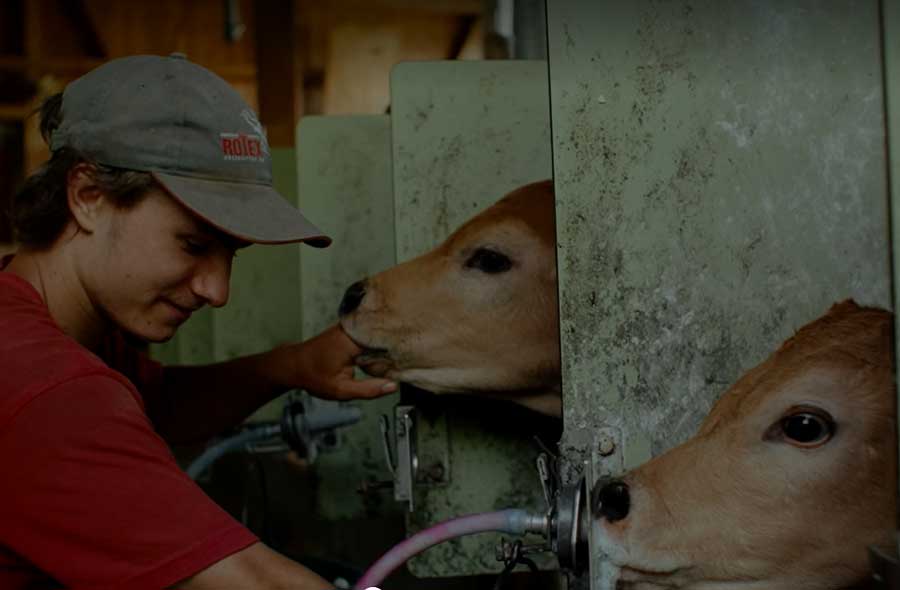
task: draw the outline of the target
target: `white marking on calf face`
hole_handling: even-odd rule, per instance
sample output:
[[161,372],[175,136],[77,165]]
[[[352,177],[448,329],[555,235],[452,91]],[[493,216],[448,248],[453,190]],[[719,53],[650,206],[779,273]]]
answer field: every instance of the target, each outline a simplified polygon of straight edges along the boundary
[[628,517],[612,522],[602,519],[600,549],[617,567],[618,586],[610,580],[610,589],[667,588],[700,589],[834,590],[851,587],[868,576],[867,546],[889,541],[896,517],[896,440],[890,314],[844,302],[802,330],[769,359],[746,374],[716,404],[694,438],[624,476],[631,495]]
[[357,361],[370,374],[390,377],[436,393],[477,393],[508,398],[545,413],[559,415],[559,350],[553,193],[549,181],[522,187],[467,223],[435,250],[367,279],[365,294],[358,306],[340,319],[344,329],[353,339],[369,351]]

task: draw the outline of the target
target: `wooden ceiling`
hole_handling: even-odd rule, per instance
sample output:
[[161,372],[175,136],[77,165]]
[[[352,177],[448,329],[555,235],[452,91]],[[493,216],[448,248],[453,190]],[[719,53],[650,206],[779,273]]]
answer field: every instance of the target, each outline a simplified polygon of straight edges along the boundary
[[[138,53],[165,54],[178,50],[227,79],[260,113],[273,145],[293,145],[295,124],[302,114],[382,112],[387,105],[387,80],[390,67],[398,61],[457,58],[464,46],[473,47],[471,36],[481,34],[478,20],[483,11],[484,0],[203,0],[2,0],[0,10],[0,120],[23,121],[44,96],[60,90],[66,83],[109,59]],[[25,162],[28,170],[47,156],[31,125],[28,132]],[[226,37],[226,16],[243,25],[243,34],[233,41]]]

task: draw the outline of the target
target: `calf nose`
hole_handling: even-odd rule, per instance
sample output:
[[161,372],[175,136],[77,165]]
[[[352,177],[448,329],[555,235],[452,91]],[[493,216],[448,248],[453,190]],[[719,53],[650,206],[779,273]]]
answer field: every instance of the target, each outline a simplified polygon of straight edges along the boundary
[[593,490],[591,506],[593,514],[598,517],[604,517],[610,522],[615,522],[627,518],[630,507],[630,492],[627,484],[620,480],[599,481]]
[[366,293],[366,283],[364,279],[355,283],[348,287],[343,297],[339,307],[339,315],[342,316],[346,315],[357,309]]

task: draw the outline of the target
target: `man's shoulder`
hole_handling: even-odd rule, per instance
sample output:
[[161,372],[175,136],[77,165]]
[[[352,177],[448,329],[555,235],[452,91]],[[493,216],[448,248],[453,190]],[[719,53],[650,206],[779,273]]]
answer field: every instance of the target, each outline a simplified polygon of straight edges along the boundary
[[40,299],[35,300],[16,286],[11,287],[0,272],[0,335],[0,374],[4,377],[0,382],[0,427],[20,408],[30,400],[48,390],[70,381],[94,376],[98,378],[109,377],[121,382],[128,389],[128,381],[111,369],[99,358],[63,332],[52,319]]

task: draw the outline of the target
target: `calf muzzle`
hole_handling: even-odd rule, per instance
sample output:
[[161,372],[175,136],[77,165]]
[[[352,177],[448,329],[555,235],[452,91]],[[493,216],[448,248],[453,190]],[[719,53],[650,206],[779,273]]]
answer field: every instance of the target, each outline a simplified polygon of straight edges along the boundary
[[630,508],[630,493],[628,485],[624,481],[616,480],[602,480],[597,483],[592,491],[591,508],[594,516],[604,518],[611,523],[627,518]]
[[357,309],[365,296],[366,292],[366,281],[362,280],[355,283],[348,287],[342,299],[338,310],[340,316],[344,316],[352,312]]

